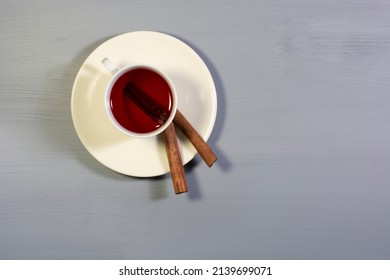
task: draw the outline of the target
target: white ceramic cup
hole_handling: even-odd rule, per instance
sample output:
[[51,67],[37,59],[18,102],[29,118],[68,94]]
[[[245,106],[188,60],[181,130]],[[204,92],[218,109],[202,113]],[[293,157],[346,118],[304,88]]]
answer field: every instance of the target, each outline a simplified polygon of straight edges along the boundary
[[[122,68],[118,70],[116,66],[107,58],[104,58],[101,62],[109,72],[113,75],[108,84],[105,91],[105,107],[109,118],[112,124],[120,131],[125,134],[129,136],[135,137],[142,138],[152,137],[157,135],[164,131],[170,124],[173,120],[177,109],[177,93],[173,84],[170,78],[164,73],[162,71],[148,65],[130,65]],[[172,102],[171,111],[169,116],[165,123],[154,130],[146,133],[142,133],[131,131],[122,126],[117,120],[113,114],[110,102],[112,89],[114,85],[119,78],[126,73],[130,71],[138,68],[147,69],[152,71],[158,74],[166,81],[170,88],[172,96]]]

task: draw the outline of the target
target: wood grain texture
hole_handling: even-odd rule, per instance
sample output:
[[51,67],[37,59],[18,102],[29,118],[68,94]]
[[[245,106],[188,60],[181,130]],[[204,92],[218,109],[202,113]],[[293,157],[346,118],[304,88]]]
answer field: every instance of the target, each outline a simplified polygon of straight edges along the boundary
[[[157,1],[1,0],[0,5],[0,228],[0,259],[354,259],[389,259],[390,213],[390,129],[390,16],[390,2],[385,0],[301,0],[185,1],[169,0],[157,6]],[[154,30],[168,33],[185,41],[199,53],[210,70],[217,88],[218,108],[216,124],[208,142],[218,156],[218,163],[211,169],[200,163],[198,156],[185,168],[190,191],[180,196],[174,195],[170,176],[142,179],[126,177],[111,171],[92,158],[80,142],[73,127],[70,109],[72,86],[80,66],[93,50],[107,39],[122,33],[136,30]],[[189,79],[177,73],[181,80]]]

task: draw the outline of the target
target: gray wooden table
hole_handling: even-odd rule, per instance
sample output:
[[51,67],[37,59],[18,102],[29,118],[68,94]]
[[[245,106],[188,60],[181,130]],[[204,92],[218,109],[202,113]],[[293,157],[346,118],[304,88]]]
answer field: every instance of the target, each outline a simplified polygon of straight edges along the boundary
[[[385,0],[254,1],[73,1],[21,1],[1,0],[0,8],[0,259],[390,259],[390,20],[390,2]],[[219,156],[219,161],[209,170],[197,155],[186,168],[190,192],[176,197],[169,176],[150,179],[138,179],[117,174],[96,161],[81,144],[73,126],[70,109],[72,86],[82,63],[95,48],[111,37],[135,30],[152,30],[167,33],[183,40],[199,53],[211,71],[217,88],[218,110],[216,124],[209,142]]]

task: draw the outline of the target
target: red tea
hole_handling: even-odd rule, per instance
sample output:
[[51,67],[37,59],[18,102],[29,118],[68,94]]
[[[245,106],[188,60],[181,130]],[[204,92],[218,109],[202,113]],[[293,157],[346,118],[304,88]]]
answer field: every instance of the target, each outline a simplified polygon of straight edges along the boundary
[[130,98],[125,92],[125,87],[130,83],[134,85],[138,88],[160,108],[169,114],[171,113],[172,105],[172,94],[170,86],[162,76],[152,70],[145,68],[137,68],[128,71],[118,78],[111,91],[110,100],[110,104],[113,115],[119,124],[127,130],[138,133],[146,133],[151,132],[159,128],[162,124],[158,122],[154,119]]

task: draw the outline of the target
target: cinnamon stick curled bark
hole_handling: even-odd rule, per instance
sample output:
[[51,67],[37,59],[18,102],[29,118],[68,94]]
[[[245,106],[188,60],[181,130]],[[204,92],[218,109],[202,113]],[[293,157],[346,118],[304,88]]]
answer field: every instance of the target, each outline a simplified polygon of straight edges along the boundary
[[164,131],[165,144],[169,165],[170,167],[172,180],[174,188],[176,194],[187,192],[188,190],[182,159],[176,135],[174,123],[171,123]]
[[210,168],[217,159],[217,158],[211,149],[204,140],[193,127],[179,110],[177,110],[174,119],[174,123],[185,135],[191,142],[195,148],[208,166]]
[[[216,156],[208,145],[195,129],[177,108],[173,122],[184,134],[188,138],[199,154],[208,166],[210,168],[217,159]],[[145,112],[158,124],[163,125],[166,121],[168,117],[167,113],[154,102],[148,95],[135,85],[131,83],[128,83],[125,88],[125,93]]]
[[126,84],[124,90],[125,94],[145,113],[157,123],[157,124],[162,125],[167,121],[168,117],[168,113],[162,108],[151,98],[146,94],[137,86],[130,82]]

